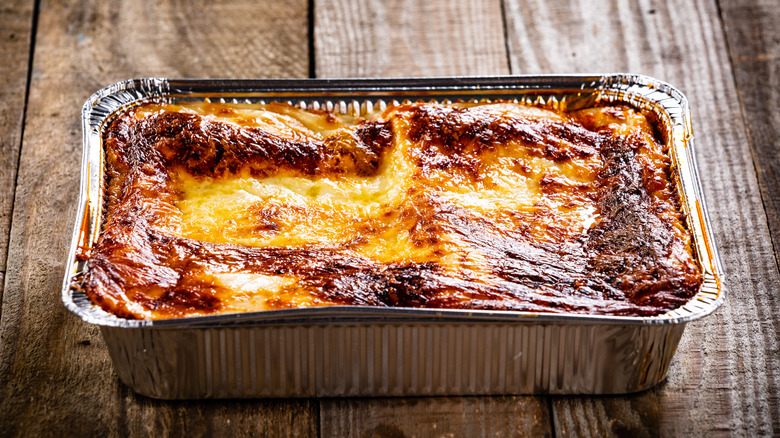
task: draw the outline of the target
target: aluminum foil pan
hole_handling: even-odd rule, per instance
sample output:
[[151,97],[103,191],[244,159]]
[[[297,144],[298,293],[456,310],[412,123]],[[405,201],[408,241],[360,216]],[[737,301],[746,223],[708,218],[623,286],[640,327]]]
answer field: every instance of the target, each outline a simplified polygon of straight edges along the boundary
[[[664,379],[686,323],[712,313],[723,301],[722,269],[710,228],[697,169],[687,100],[678,90],[663,82],[641,75],[618,74],[601,76],[527,76],[401,79],[279,80],[177,80],[146,78],[119,82],[97,92],[83,105],[83,153],[77,218],[61,295],[66,307],[86,322],[100,326],[119,378],[132,389],[146,396],[168,399],[255,397],[394,396],[489,394],[594,394],[625,393],[648,389]],[[599,102],[624,102],[655,113],[669,135],[674,174],[694,241],[694,250],[705,275],[700,292],[683,307],[656,317],[627,317],[497,311],[352,307],[348,306],[282,310],[152,321],[124,320],[101,310],[71,284],[85,266],[76,256],[78,248],[90,248],[97,239],[101,223],[103,168],[102,131],[116,113],[148,101],[201,101],[205,99],[228,102],[287,102],[304,108],[325,109],[358,115],[406,101],[509,100],[574,108],[590,106]]]

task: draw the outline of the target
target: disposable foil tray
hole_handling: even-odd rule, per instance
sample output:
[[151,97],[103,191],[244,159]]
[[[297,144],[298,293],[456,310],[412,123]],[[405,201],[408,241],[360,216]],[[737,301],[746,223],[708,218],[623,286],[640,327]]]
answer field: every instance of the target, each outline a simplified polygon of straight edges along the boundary
[[[695,160],[688,102],[678,90],[663,82],[641,75],[618,74],[599,76],[526,76],[402,79],[272,80],[176,80],[151,78],[122,81],[94,93],[83,106],[83,153],[76,225],[66,265],[62,294],[64,305],[87,323],[99,325],[120,380],[137,392],[154,398],[181,399],[259,397],[383,396],[522,394],[598,394],[627,393],[650,388],[664,379],[686,323],[712,313],[723,301],[722,270],[709,224]],[[72,285],[86,264],[76,256],[79,248],[92,248],[101,228],[104,176],[102,138],[105,127],[116,114],[149,101],[182,102],[202,100],[259,103],[282,101],[304,108],[323,109],[358,115],[407,101],[436,101],[441,102],[506,100],[578,108],[605,102],[622,102],[655,113],[669,136],[673,173],[704,280],[699,292],[685,306],[656,317],[633,317],[470,310],[390,308],[344,306],[280,310],[150,321],[121,319],[92,304],[86,295]]]

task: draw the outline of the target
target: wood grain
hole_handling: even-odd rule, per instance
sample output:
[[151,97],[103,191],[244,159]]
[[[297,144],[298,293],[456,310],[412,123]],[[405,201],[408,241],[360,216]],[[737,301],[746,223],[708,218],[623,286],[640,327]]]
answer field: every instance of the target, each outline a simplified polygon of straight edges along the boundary
[[[772,0],[751,1],[737,0],[721,0],[720,9],[737,87],[739,100],[746,125],[754,163],[756,167],[763,200],[773,238],[776,258],[780,248],[780,156],[777,151],[780,138],[780,55],[780,33],[777,29],[777,24],[780,20],[780,3]],[[780,425],[775,426],[780,431]]]
[[546,404],[540,404],[537,397],[497,397],[467,397],[351,399],[335,400],[324,403],[321,415],[321,436],[358,437],[400,437],[455,436],[474,437],[485,436],[508,437],[540,437],[551,436],[549,425],[549,412]]
[[315,45],[317,77],[398,77],[460,75],[495,75],[509,73],[504,39],[502,11],[500,0],[475,0],[452,2],[442,0],[421,2],[414,0],[384,1],[377,0],[316,0],[315,5]]
[[79,115],[82,104],[92,92],[120,79],[150,76],[246,77],[304,76],[308,73],[307,12],[305,0],[256,3],[240,2],[172,2],[138,1],[122,3],[74,1],[40,2],[35,51],[10,238],[7,276],[0,325],[0,435],[63,436],[172,435],[176,436],[253,435],[312,436],[318,424],[317,404],[308,400],[201,402],[162,402],[137,396],[118,382],[98,330],[67,313],[59,298],[66,252],[72,230],[79,174],[81,135]]
[[7,253],[19,153],[21,140],[32,31],[34,2],[30,0],[12,0],[0,4],[0,75],[3,79],[3,85],[0,89],[0,298],[3,295]]
[[[719,3],[735,77],[739,99],[747,130],[749,142],[774,245],[775,256],[777,260],[780,247],[780,156],[777,151],[780,137],[780,34],[777,30],[777,24],[780,20],[780,2],[767,0],[759,1],[725,0]],[[777,389],[780,384],[780,349],[777,344],[780,337],[780,318],[774,316],[771,324],[764,322],[761,328],[768,336],[774,336],[771,353],[767,356],[766,370],[750,370],[771,381],[768,405],[757,405],[754,410],[757,416],[762,416],[768,424],[761,432],[771,431],[775,434],[780,434],[780,393]],[[764,384],[759,377],[757,385]]]
[[727,278],[727,301],[716,314],[689,324],[666,383],[644,393],[625,397],[562,397],[553,399],[553,413],[556,435],[611,436],[703,436],[729,431],[738,435],[775,434],[779,408],[778,321],[780,298],[776,292],[780,281],[743,120],[737,103],[737,94],[716,3],[706,0],[693,1],[585,2],[507,0],[509,47],[513,73],[589,72],[627,71],[652,75],[678,86],[690,99],[700,172]]

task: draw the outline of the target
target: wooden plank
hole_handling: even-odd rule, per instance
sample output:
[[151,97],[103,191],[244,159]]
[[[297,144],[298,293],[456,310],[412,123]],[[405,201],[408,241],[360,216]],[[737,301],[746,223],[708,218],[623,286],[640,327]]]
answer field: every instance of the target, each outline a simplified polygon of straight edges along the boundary
[[[780,156],[777,151],[780,140],[780,55],[780,34],[777,30],[777,24],[780,20],[780,3],[772,0],[749,1],[739,0],[720,1],[720,9],[736,81],[737,89],[758,179],[773,241],[776,260],[780,249]],[[767,358],[767,373],[772,380],[774,392],[769,393],[770,401],[768,406],[758,407],[757,414],[764,416],[766,422],[771,422],[771,429],[775,435],[780,434],[780,393],[776,390],[780,383],[777,371],[780,367],[780,352],[777,341],[780,336],[780,323],[776,317],[773,327],[764,327],[769,334],[774,327],[774,349]]]
[[[340,0],[317,0],[315,4],[315,33],[316,72],[318,77],[402,77],[448,75],[485,75],[509,73],[504,40],[502,8],[499,0],[454,2],[438,1],[419,2]],[[322,436],[549,436],[550,427],[547,403],[543,397],[441,397],[443,398],[321,400]]]
[[721,0],[719,3],[735,77],[739,99],[747,129],[749,141],[773,240],[776,256],[780,248],[780,158],[777,147],[780,136],[780,109],[777,104],[780,99],[780,38],[776,27],[780,19],[780,3],[772,0],[747,1],[741,0]]
[[333,400],[323,404],[321,415],[321,436],[364,437],[460,436],[469,437],[488,436],[505,437],[538,437],[551,436],[549,425],[549,412],[546,404],[540,404],[537,397],[496,397],[489,397],[391,398]]
[[622,397],[555,397],[553,409],[556,436],[578,435],[589,436],[700,436],[730,432],[740,435],[776,434],[780,372],[777,338],[780,310],[780,296],[776,293],[780,280],[743,121],[737,102],[738,98],[716,4],[710,0],[680,0],[623,2],[609,1],[587,2],[506,0],[511,65],[514,73],[540,73],[632,71],[657,77],[678,86],[690,100],[699,165],[716,239],[719,245],[729,288],[725,304],[716,314],[688,324],[666,383],[641,394]]
[[499,0],[475,0],[452,2],[442,0],[421,2],[401,1],[317,0],[315,4],[315,45],[317,77],[401,77],[449,75],[480,75],[505,74],[509,73],[504,40],[501,4]]
[[69,314],[59,301],[65,257],[74,221],[81,150],[80,108],[91,93],[115,81],[143,76],[194,77],[300,77],[308,75],[307,0],[254,4],[242,1],[210,2],[135,1],[122,3],[73,0],[40,3],[33,69],[10,238],[7,276],[0,325],[0,434],[34,436],[146,436],[150,435],[205,436],[277,435],[313,436],[318,426],[318,406],[309,400],[271,401],[162,402],[138,396],[119,383],[98,330]]
[[5,272],[12,211],[23,122],[33,20],[34,0],[11,0],[0,4],[0,75],[5,83],[0,89],[0,298],[3,294]]

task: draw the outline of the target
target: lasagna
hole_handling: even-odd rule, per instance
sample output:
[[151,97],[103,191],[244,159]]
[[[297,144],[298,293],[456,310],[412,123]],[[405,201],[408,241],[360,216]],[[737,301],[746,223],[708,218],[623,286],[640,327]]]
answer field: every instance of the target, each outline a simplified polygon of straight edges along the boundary
[[638,316],[660,315],[680,306],[697,293],[702,281],[674,183],[665,135],[650,116],[630,106],[616,104],[571,111],[507,102],[438,104],[428,103],[399,104],[363,117],[299,108],[284,104],[234,104],[205,102],[182,104],[149,103],[127,110],[113,119],[105,130],[105,212],[100,236],[92,248],[82,251],[87,267],[77,283],[97,306],[123,318],[155,319],[331,305],[472,309]]

